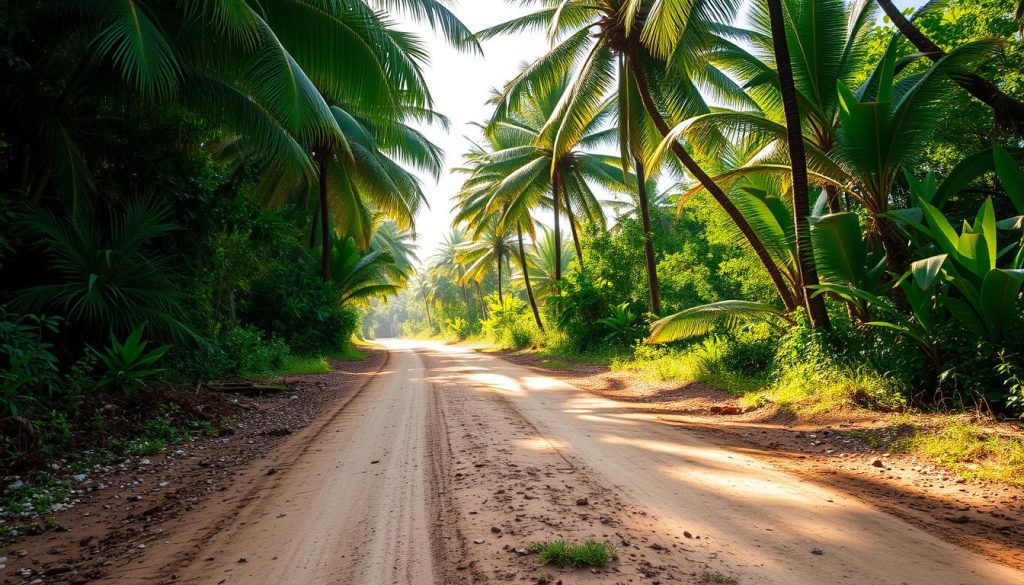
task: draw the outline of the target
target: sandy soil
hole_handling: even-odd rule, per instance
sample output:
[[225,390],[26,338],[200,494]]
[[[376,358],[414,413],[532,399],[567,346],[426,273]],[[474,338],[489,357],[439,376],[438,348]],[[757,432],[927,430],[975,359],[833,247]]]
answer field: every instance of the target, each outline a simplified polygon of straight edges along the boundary
[[[30,539],[11,545],[26,552],[15,561],[34,567],[33,574],[8,573],[7,582],[137,583],[438,584],[534,582],[543,574],[549,583],[708,583],[713,575],[745,584],[824,584],[1005,585],[1024,583],[1024,573],[946,540],[800,468],[797,452],[772,463],[763,451],[710,433],[667,412],[585,391],[538,370],[464,348],[429,342],[387,340],[388,362],[364,384],[349,378],[314,422],[288,435],[270,450],[235,469],[217,491],[195,495],[189,506],[157,526],[148,526],[144,549],[114,538],[130,555],[88,556],[75,564],[44,552],[46,546],[73,549],[82,537],[70,516],[60,519],[70,533],[49,533],[49,541]],[[616,545],[619,559],[607,568],[574,570],[542,567],[527,545],[560,537],[574,542],[592,538]],[[737,432],[736,437],[762,434],[750,428]]]
[[[923,529],[945,541],[971,550],[1024,572],[1024,489],[997,482],[965,480],[929,461],[904,454],[892,454],[871,447],[851,437],[853,430],[873,429],[897,436],[908,431],[885,415],[865,410],[845,410],[797,420],[790,414],[769,408],[724,415],[738,409],[736,399],[724,391],[701,384],[657,381],[595,365],[554,362],[559,369],[550,369],[551,361],[530,352],[503,354],[505,359],[615,401],[635,411],[656,415],[658,422],[685,430],[717,445],[751,455],[810,482],[835,488]],[[1020,425],[1007,422],[996,426],[979,421],[990,432],[1020,437],[1024,432]],[[922,425],[941,424],[943,415],[919,414],[915,422]]]

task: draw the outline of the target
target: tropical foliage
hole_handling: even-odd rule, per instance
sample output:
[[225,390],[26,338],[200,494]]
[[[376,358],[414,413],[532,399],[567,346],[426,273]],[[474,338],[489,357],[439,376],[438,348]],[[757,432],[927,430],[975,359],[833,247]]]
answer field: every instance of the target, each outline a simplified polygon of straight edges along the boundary
[[[928,2],[901,14],[890,0],[534,0],[516,3],[520,16],[474,33],[440,0],[132,0],[7,3],[0,15],[0,324],[0,408],[20,420],[85,428],[105,399],[130,400],[156,386],[274,372],[294,353],[315,359],[345,350],[355,334],[484,336],[502,345],[571,353],[608,351],[630,359],[698,359],[715,364],[717,384],[773,386],[801,376],[808,386],[872,379],[866,394],[879,404],[985,408],[1014,417],[1024,413],[1017,375],[1024,361],[1021,290],[1024,286],[1024,76],[1019,3],[1014,0]],[[455,224],[439,249],[418,267],[415,218],[428,202],[422,179],[446,173],[444,153],[425,136],[424,125],[450,130],[427,85],[428,44],[398,21],[430,27],[455,49],[478,54],[491,38],[540,31],[550,48],[496,88],[457,168],[462,186],[450,196]]]
[[[531,340],[514,343],[574,351],[613,348],[629,353],[638,322],[650,327],[645,343],[700,348],[706,335],[717,335],[716,352],[728,344],[763,376],[790,375],[804,365],[846,361],[850,371],[869,371],[922,405],[981,405],[999,412],[1020,414],[1021,397],[1013,395],[996,364],[1024,360],[1024,339],[1021,335],[1022,237],[1021,99],[1019,10],[1013,1],[929,3],[903,14],[887,0],[663,0],[531,1],[522,16],[479,32],[476,40],[543,30],[551,49],[524,67],[494,94],[492,117],[479,125],[482,136],[464,159],[465,185],[453,199],[463,250],[477,250],[470,278],[435,268],[418,277],[440,291],[448,280],[496,291],[501,304],[490,307],[470,297],[427,296],[425,305],[460,321],[459,338],[477,332],[490,309],[507,319],[509,295],[542,307]],[[524,261],[515,263],[517,232],[526,235]],[[565,219],[576,254],[563,257]],[[407,330],[416,331],[415,309],[406,316]],[[501,326],[492,318],[483,334]],[[433,321],[437,332],[449,321]]]
[[[478,42],[445,4],[434,0],[276,1],[134,0],[125,2],[15,2],[0,9],[0,190],[0,377],[5,410],[45,430],[53,419],[78,431],[92,424],[106,400],[125,400],[156,386],[278,371],[292,354],[323,356],[344,352],[358,327],[358,314],[370,301],[395,295],[407,282],[414,265],[413,219],[425,200],[418,173],[437,176],[443,168],[443,152],[423,135],[423,125],[448,123],[437,111],[423,73],[428,56],[421,36],[398,29],[397,18],[424,23],[459,51],[479,52]],[[20,455],[14,445],[2,444],[5,462]]]

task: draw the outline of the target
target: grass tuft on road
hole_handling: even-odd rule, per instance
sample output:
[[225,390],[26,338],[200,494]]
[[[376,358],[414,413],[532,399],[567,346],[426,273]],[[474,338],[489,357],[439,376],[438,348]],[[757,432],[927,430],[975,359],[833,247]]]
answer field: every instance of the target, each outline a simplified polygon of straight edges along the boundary
[[553,541],[533,543],[528,548],[531,552],[538,553],[540,562],[545,565],[552,564],[562,567],[602,567],[606,565],[617,557],[617,551],[613,545],[589,539],[578,545],[572,545],[563,539]]
[[698,583],[701,585],[737,585],[739,581],[735,578],[718,572],[705,572],[701,577]]

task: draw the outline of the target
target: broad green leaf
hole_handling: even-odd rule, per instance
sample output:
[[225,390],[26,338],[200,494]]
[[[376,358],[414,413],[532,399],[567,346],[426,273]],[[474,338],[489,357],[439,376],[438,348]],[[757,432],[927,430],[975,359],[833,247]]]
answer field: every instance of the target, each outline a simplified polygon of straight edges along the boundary
[[993,269],[997,250],[997,224],[992,200],[990,196],[985,201],[979,210],[977,214],[974,226],[974,230],[983,236],[987,250],[987,257],[993,261]]
[[992,151],[997,175],[1018,213],[1024,213],[1024,171],[1013,157],[1001,147],[995,145]]
[[1024,215],[1017,216],[998,221],[996,225],[998,229],[1006,231],[1015,231],[1024,229]]
[[864,284],[866,277],[867,250],[863,240],[860,220],[856,213],[844,212],[820,217],[811,226],[811,234],[816,265],[824,281],[839,282],[860,286]]
[[938,296],[939,303],[948,309],[953,316],[972,333],[980,337],[989,337],[989,332],[981,317],[970,304],[961,299],[947,296]]
[[1000,337],[1007,327],[1020,317],[1019,303],[1021,287],[1024,283],[1024,270],[992,270],[984,278],[981,288],[981,310],[986,322],[987,329],[991,332],[994,339]]
[[958,244],[961,239],[955,230],[939,209],[923,201],[920,204],[920,208],[926,221],[932,229],[932,235],[936,243],[943,251],[957,259],[962,257]]
[[943,254],[914,262],[913,262],[910,269],[914,279],[914,283],[923,291],[929,290],[932,286],[940,273],[943,265],[949,255]]
[[965,189],[979,177],[994,170],[992,148],[988,148],[969,155],[952,169],[938,188],[934,199],[930,203],[940,209],[944,206],[950,197]]

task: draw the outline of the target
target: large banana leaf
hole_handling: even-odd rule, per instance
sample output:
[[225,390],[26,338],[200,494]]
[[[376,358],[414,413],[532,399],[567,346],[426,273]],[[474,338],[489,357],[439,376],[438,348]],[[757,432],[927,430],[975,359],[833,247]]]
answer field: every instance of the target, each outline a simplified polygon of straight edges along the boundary
[[851,211],[818,217],[812,221],[810,231],[813,244],[815,262],[822,282],[842,283],[868,289],[867,251],[859,216]]

